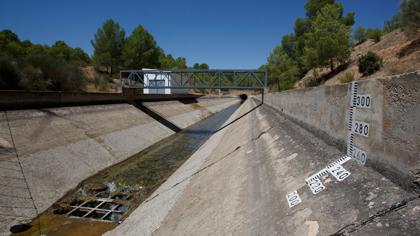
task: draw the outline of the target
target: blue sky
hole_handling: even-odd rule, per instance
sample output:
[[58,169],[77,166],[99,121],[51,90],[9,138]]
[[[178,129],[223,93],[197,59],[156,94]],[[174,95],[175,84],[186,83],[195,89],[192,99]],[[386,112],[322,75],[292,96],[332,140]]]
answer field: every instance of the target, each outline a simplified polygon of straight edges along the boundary
[[[269,1],[265,0],[253,1],[242,0],[238,1],[221,0],[193,1],[187,0],[165,1],[158,0],[138,1],[121,0],[117,1],[104,0],[100,1],[76,0],[67,1],[35,0],[31,1],[13,0],[1,0],[0,5],[0,30],[8,28],[17,33],[21,39],[29,39],[33,42],[51,45],[57,40],[63,40],[73,47],[80,47],[90,54],[94,53],[90,42],[96,31],[106,19],[113,18],[126,30],[126,34],[130,34],[134,27],[141,24],[152,33],[158,43],[166,52],[176,56],[186,57],[189,65],[198,62],[206,62],[213,68],[250,69],[257,68],[266,61],[267,56],[273,47],[279,43],[282,36],[292,32],[295,19],[304,16],[304,5],[307,0],[291,0],[287,1],[275,0]],[[346,12],[351,11],[356,11],[356,22],[355,27],[361,25],[365,27],[382,27],[384,21],[392,17],[399,10],[399,0],[342,0]]]

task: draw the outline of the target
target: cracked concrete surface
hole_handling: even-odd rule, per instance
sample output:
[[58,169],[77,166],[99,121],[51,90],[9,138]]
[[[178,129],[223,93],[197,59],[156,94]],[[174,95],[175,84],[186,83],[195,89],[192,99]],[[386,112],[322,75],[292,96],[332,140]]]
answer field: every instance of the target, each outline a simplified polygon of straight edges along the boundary
[[[305,182],[306,178],[337,159],[343,154],[334,146],[329,145],[311,133],[282,116],[270,107],[262,106],[228,127],[214,148],[208,149],[215,143],[210,140],[199,150],[161,187],[170,186],[185,177],[184,171],[191,169],[189,162],[198,162],[193,157],[200,157],[202,171],[193,175],[174,189],[175,193],[163,192],[141,206],[118,227],[106,235],[334,235],[418,235],[420,231],[420,201],[417,196],[406,191],[370,167],[359,166],[352,159],[343,165],[352,175],[340,183],[331,174],[322,178],[326,190],[316,195],[312,194]],[[298,205],[289,209],[285,195],[295,190],[299,192],[302,202]],[[247,101],[238,113],[243,113],[255,106],[254,101]],[[406,199],[412,199],[401,207],[393,208]],[[348,227],[343,230],[347,225],[356,226],[352,228]],[[157,213],[159,218],[153,218]]]

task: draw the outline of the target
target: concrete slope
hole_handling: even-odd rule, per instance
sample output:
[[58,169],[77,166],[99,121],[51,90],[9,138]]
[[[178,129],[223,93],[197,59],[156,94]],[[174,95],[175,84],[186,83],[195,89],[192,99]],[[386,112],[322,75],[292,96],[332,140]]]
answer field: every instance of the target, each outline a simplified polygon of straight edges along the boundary
[[[7,235],[11,225],[26,222],[45,210],[84,179],[111,165],[115,164],[125,159],[158,141],[175,133],[136,108],[127,104],[116,105],[106,105],[13,111],[1,112],[0,118],[0,235]],[[214,99],[210,102],[194,104],[184,104],[178,101],[153,103],[157,112],[162,113],[165,118],[169,119],[176,125],[183,128],[192,124],[238,101],[233,98],[228,99]],[[165,117],[172,110],[183,110],[182,115],[175,113]]]
[[[407,189],[420,189],[420,79],[420,72],[372,80],[358,81],[358,95],[368,95],[371,99],[371,108],[356,108],[354,117],[355,121],[369,123],[369,131],[367,136],[355,134],[354,139],[354,146],[368,153],[366,162],[377,170]],[[278,93],[270,93],[265,96],[265,103],[288,117],[321,136],[330,143],[341,146],[344,151],[348,139],[349,113],[350,99],[352,95],[351,83],[333,86],[322,86],[298,90],[291,90]]]
[[[311,192],[304,179],[315,173],[343,155],[340,151],[284,117],[269,107],[263,106],[258,108],[213,137],[199,150],[150,198],[117,228],[105,235],[332,235],[418,235],[420,231],[420,202],[418,197],[406,191],[379,173],[369,167],[359,166],[352,159],[343,165],[352,175],[340,182],[330,175],[322,178],[327,189],[315,195]],[[289,208],[285,195],[297,189],[302,201],[299,205]],[[244,113],[256,105],[249,101],[238,111]],[[196,166],[190,166],[196,161]]]

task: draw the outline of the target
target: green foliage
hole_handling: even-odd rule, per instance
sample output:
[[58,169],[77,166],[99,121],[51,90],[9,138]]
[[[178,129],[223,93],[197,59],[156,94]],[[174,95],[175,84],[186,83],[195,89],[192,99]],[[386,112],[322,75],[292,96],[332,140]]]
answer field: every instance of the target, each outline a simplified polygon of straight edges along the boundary
[[14,89],[37,90],[52,90],[71,91],[78,90],[84,87],[85,80],[79,66],[90,62],[89,56],[81,49],[79,48],[74,49],[70,47],[63,41],[58,41],[51,47],[41,45],[37,44],[33,44],[28,40],[21,42],[16,34],[9,30],[2,30],[0,34],[0,89]]
[[[41,70],[45,81],[46,87],[47,90],[62,91],[76,91],[82,89],[85,85],[86,80],[83,75],[80,68],[77,64],[72,63],[68,63],[63,60],[58,59],[50,55],[46,54],[40,54],[36,55],[31,55],[26,59],[25,64],[33,67],[33,68]],[[37,86],[30,87],[23,88],[29,90],[37,89]],[[36,76],[32,72],[27,75]]]
[[44,45],[36,44],[35,44],[26,48],[26,53],[27,55],[44,54],[48,54],[49,52],[49,47]]
[[209,67],[206,63],[198,64],[200,63],[196,63],[193,65],[193,69],[200,70],[208,70],[209,68]]
[[365,28],[361,27],[358,27],[354,32],[353,39],[354,37],[354,39],[357,43],[361,43],[365,41],[366,39],[366,32]]
[[339,77],[339,81],[342,83],[348,83],[353,81],[354,80],[354,76],[353,73],[349,72],[346,72],[343,76]]
[[352,45],[350,39],[350,28],[341,22],[340,17],[342,9],[335,5],[327,5],[319,11],[319,14],[313,19],[311,30],[306,35],[304,55],[304,61],[307,66],[311,68],[330,65],[332,72],[334,69],[334,62],[337,61],[341,63],[345,62],[350,56]]
[[175,59],[173,57],[171,54],[166,55],[163,53],[162,52],[160,59],[161,68],[164,69],[185,69],[187,68],[186,59],[182,57],[179,57]]
[[122,54],[123,61],[126,68],[139,68],[137,69],[146,68],[160,68],[160,61],[161,51],[153,37],[149,32],[140,25],[134,29],[132,33],[127,39],[123,47]]
[[285,90],[293,88],[294,83],[298,80],[298,68],[295,63],[286,53],[282,47],[278,46],[273,49],[268,58],[268,62],[265,68],[269,73],[269,79],[268,84],[271,90],[278,91]]
[[6,29],[0,32],[0,44],[3,45],[7,44],[9,42],[20,42],[19,38],[15,33],[8,29]]
[[122,61],[121,57],[122,53],[122,49],[125,39],[125,30],[121,29],[118,23],[110,19],[105,22],[102,27],[98,29],[94,37],[94,38],[91,42],[94,49],[93,61],[97,67],[104,67],[109,74],[111,74],[115,71],[122,65]]
[[322,79],[319,74],[319,72],[317,68],[313,69],[312,75],[305,83],[305,87],[313,87],[321,85],[324,81]]
[[375,29],[367,29],[365,35],[366,38],[374,40],[375,44],[376,43],[380,41],[383,34],[383,31],[382,30],[378,28],[373,28]]
[[359,58],[358,64],[359,70],[359,72],[363,74],[365,76],[371,75],[372,74],[379,70],[382,66],[383,65],[383,61],[381,57],[380,57],[376,54],[370,51],[367,54]]
[[414,35],[415,36],[420,34],[420,1],[418,0],[404,0],[401,2],[400,9],[400,23],[403,30],[406,34],[410,36]]
[[83,66],[86,66],[91,64],[91,60],[88,54],[81,49],[82,48],[77,47],[72,50],[72,58],[78,63]]
[[80,48],[74,48],[74,49],[70,47],[63,41],[56,41],[54,45],[53,44],[49,50],[49,54],[56,58],[63,60],[67,62],[72,62],[81,65],[86,65],[90,64],[90,59],[88,55]]
[[342,23],[348,26],[353,26],[355,22],[355,13],[353,12],[348,13],[345,17],[344,15],[342,18]]
[[102,75],[98,75],[93,78],[93,83],[95,87],[101,91],[106,91],[108,88],[109,83],[112,81],[112,78],[108,76]]
[[39,68],[31,66],[33,65],[28,65],[23,68],[23,69],[21,73],[21,79],[19,82],[19,87],[26,90],[38,90],[43,91],[48,90],[48,87],[51,86],[51,80],[47,79],[44,78],[44,74],[42,70]]
[[72,56],[72,49],[63,41],[56,41],[55,44],[53,44],[49,50],[50,54],[55,57],[65,61],[70,61]]
[[309,18],[315,17],[321,9],[327,5],[334,4],[335,4],[335,0],[310,0],[305,4],[306,16]]
[[18,72],[16,63],[11,61],[13,60],[8,56],[0,52],[0,89],[7,89],[5,90],[17,89],[20,78],[20,76]]
[[384,22],[384,30],[383,28],[384,33],[388,33],[394,31],[396,29],[400,28],[400,21],[401,15],[402,14],[398,13],[391,18],[391,19]]
[[[333,0],[310,0],[305,4],[306,18],[300,18],[296,19],[293,33],[283,36],[281,43],[278,47],[281,47],[284,52],[293,65],[293,72],[297,69],[297,74],[293,73],[293,77],[300,77],[305,75],[308,71],[316,66],[324,65],[326,61],[322,58],[329,58],[329,64],[332,65],[331,61],[342,62],[346,60],[350,54],[351,41],[349,40],[350,28],[354,23],[355,14],[353,12],[343,15],[343,5]],[[321,13],[322,9],[327,7],[334,8],[334,16],[326,17],[324,13],[324,21],[322,24],[319,19],[315,24],[316,20]],[[334,41],[331,49],[327,43],[316,42],[315,38],[323,38],[332,32],[331,36],[327,38],[329,42]],[[274,71],[275,66],[268,61],[264,68],[269,68],[269,71]],[[276,81],[276,78],[270,78],[271,81]],[[341,40],[342,45],[336,44]],[[317,58],[314,62],[309,59]],[[272,77],[271,72],[268,77]],[[275,48],[273,51],[279,50]]]

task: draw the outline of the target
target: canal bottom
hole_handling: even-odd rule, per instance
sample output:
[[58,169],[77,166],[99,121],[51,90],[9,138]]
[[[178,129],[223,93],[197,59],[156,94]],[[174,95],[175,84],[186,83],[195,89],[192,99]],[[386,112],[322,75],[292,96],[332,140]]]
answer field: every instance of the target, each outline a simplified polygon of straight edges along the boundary
[[204,144],[217,129],[221,127],[224,123],[240,106],[239,102],[200,121],[178,133],[172,135],[152,145],[144,150],[117,164],[101,171],[80,183],[77,187],[57,202],[45,212],[38,216],[30,225],[30,230],[12,235],[45,235],[52,236],[101,235],[115,227],[131,213],[180,167],[200,146]]

